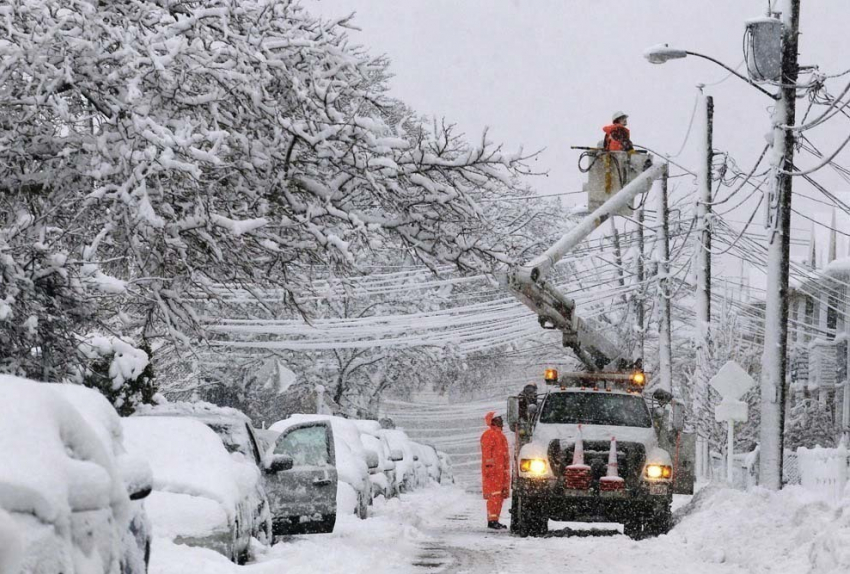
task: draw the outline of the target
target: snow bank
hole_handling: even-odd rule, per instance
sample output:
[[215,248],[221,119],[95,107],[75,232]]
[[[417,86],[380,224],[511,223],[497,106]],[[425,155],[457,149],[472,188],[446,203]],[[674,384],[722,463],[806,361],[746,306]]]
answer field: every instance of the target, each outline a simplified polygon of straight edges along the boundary
[[24,549],[23,540],[18,531],[19,527],[8,513],[0,508],[0,574],[14,574],[18,572],[23,556]]
[[[425,545],[436,543],[434,537],[427,533],[427,520],[435,515],[447,512],[468,496],[458,489],[436,487],[405,496],[404,501],[395,498],[388,501],[376,500],[371,517],[364,522],[352,515],[338,514],[334,533],[288,537],[269,549],[259,549],[256,562],[242,567],[235,566],[216,553],[208,550],[177,545],[165,539],[155,539],[149,574],[184,574],[190,572],[217,574],[244,572],[248,574],[277,574],[283,572],[290,574],[394,574],[420,571],[412,564]],[[454,573],[458,570],[435,570]],[[351,496],[354,492],[345,484]]]
[[647,542],[662,547],[669,542],[668,537],[687,546],[705,561],[739,566],[747,572],[778,572],[789,574],[816,572],[821,574],[850,572],[850,498],[846,498],[836,510],[800,487],[792,486],[778,492],[758,489],[748,492],[721,488],[708,488],[699,492],[690,503],[676,513],[678,524],[669,535]]

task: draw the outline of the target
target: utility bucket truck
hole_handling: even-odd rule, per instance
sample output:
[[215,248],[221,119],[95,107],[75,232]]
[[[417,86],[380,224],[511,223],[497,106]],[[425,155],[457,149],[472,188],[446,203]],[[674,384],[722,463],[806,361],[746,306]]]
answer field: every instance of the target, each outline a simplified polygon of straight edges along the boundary
[[658,384],[652,393],[644,392],[648,381],[640,360],[621,356],[622,345],[588,325],[576,313],[576,304],[545,279],[554,265],[606,219],[627,209],[638,195],[648,192],[654,180],[666,173],[666,165],[653,165],[646,155],[640,170],[634,170],[613,195],[593,210],[551,248],[528,264],[510,269],[500,279],[515,297],[537,314],[542,327],[562,331],[563,345],[573,350],[588,371],[560,375],[553,369],[545,369],[545,380],[550,389],[542,394],[514,396],[508,399],[508,424],[516,434],[512,481],[511,532],[522,536],[546,534],[549,520],[623,523],[626,534],[635,538],[664,533],[671,527],[671,504],[673,491],[693,493],[694,436],[683,434],[683,410],[670,389]]

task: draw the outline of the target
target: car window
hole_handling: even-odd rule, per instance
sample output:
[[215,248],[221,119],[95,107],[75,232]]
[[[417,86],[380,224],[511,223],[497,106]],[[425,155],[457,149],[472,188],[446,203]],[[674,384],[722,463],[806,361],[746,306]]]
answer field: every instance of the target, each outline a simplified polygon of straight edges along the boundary
[[223,423],[211,422],[204,421],[206,425],[210,428],[219,436],[228,452],[232,453],[239,452],[246,456],[250,456],[250,454],[240,440],[241,437],[235,436],[238,432],[234,433],[234,429],[232,425]]
[[578,424],[624,426],[651,428],[652,422],[648,409],[642,397],[635,395],[625,395],[594,393],[567,392],[550,394],[544,403],[540,418],[540,423],[561,424]]
[[279,437],[275,446],[275,454],[289,455],[293,460],[295,466],[330,466],[330,459],[326,427],[321,425],[293,429]]

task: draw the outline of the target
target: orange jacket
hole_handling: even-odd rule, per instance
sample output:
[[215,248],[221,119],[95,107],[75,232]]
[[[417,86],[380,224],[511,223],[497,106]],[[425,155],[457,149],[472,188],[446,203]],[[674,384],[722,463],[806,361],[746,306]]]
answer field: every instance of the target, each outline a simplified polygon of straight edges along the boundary
[[510,486],[510,460],[508,442],[501,428],[490,424],[496,414],[491,412],[484,417],[489,428],[481,435],[482,471],[482,487],[484,498],[488,498],[492,495],[497,493],[506,498],[504,494]]
[[630,132],[628,128],[619,124],[611,124],[602,128],[605,133],[603,148],[609,151],[631,151],[633,147],[630,137]]

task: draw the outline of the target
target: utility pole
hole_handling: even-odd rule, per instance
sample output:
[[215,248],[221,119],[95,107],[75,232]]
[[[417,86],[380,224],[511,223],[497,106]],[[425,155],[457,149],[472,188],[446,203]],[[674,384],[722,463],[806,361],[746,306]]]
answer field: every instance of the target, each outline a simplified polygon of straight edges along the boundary
[[798,75],[798,48],[800,0],[782,0],[783,40],[782,44],[780,96],[775,106],[772,118],[774,137],[771,164],[773,175],[768,205],[768,253],[764,348],[762,361],[761,392],[760,455],[760,483],[767,488],[777,490],[781,488],[783,460],[786,387],[789,267],[792,178],[789,174],[793,167],[795,134],[783,126],[793,126],[796,121],[796,87]]
[[639,287],[636,293],[636,319],[638,327],[637,356],[642,361],[644,360],[645,342],[645,287],[644,283],[645,275],[644,250],[644,206],[640,205],[637,211],[637,223],[638,253],[636,265],[636,277]]
[[660,238],[656,245],[658,265],[660,319],[659,326],[659,371],[661,388],[672,393],[672,351],[670,301],[671,296],[670,283],[669,213],[668,204],[668,172],[666,168],[662,175],[657,207],[660,224],[659,230]]
[[697,256],[696,320],[697,324],[695,390],[693,404],[697,420],[697,434],[702,443],[702,462],[700,466],[703,476],[707,475],[708,449],[707,443],[711,426],[711,414],[709,406],[708,384],[711,377],[710,369],[712,347],[711,324],[711,244],[713,132],[713,97],[704,95],[701,100],[705,120],[704,141],[705,150],[697,175],[698,182],[697,225],[699,236],[699,246]]

